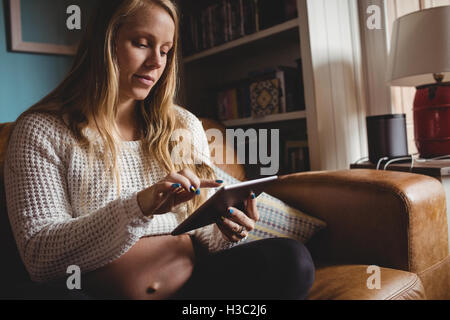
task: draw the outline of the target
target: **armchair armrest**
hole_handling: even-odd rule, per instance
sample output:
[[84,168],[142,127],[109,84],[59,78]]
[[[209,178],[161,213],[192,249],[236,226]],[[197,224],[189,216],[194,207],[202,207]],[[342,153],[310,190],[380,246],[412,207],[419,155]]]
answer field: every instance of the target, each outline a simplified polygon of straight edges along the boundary
[[367,170],[344,170],[346,171],[302,173],[284,176],[274,185],[267,192],[279,198],[306,213],[326,221],[329,226],[314,237],[308,245],[314,258],[324,264],[367,264],[419,273],[435,265],[448,257],[448,242],[446,205],[444,189],[440,182],[433,178],[421,175],[399,172]]

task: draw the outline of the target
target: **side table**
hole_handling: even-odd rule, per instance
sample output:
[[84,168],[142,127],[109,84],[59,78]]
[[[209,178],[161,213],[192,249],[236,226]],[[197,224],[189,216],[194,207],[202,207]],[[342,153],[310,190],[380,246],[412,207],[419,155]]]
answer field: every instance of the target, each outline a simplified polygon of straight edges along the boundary
[[[411,170],[411,162],[392,163],[387,166],[386,170],[410,172],[418,174],[428,175],[437,179],[441,182],[445,190],[447,209],[448,236],[450,242],[450,160],[429,160],[425,161],[415,161]],[[367,161],[353,164],[350,165],[350,169],[377,169],[377,165]],[[385,162],[383,162],[379,167],[380,170],[384,170]],[[449,247],[449,253],[450,251],[450,245]]]

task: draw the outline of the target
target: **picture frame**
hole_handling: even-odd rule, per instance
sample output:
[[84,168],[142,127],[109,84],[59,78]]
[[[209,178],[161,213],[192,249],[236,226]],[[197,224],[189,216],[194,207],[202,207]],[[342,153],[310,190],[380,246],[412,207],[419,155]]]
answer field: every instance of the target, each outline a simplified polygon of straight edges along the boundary
[[284,166],[286,174],[300,172],[309,171],[310,164],[309,163],[309,150],[307,141],[286,141],[284,147]]
[[[62,55],[72,56],[76,54],[77,48],[82,35],[82,31],[87,24],[88,10],[92,9],[93,5],[87,0],[74,0],[52,1],[51,3],[47,0],[27,0],[9,0],[10,28],[10,50],[13,52],[19,52],[45,54]],[[69,15],[66,11],[70,4],[79,5],[83,13],[81,21],[83,21],[82,28],[74,30],[68,30],[65,23],[66,20]],[[23,24],[25,20],[28,24]],[[53,23],[58,20],[58,24]]]

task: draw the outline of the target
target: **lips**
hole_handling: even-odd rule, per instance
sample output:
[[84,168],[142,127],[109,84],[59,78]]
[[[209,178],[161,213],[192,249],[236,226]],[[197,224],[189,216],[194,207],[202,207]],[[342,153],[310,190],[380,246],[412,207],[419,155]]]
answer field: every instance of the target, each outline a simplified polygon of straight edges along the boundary
[[135,76],[138,80],[141,83],[145,85],[149,86],[155,83],[155,78],[154,78],[150,76],[144,75],[138,75],[136,74]]
[[152,81],[154,82],[155,80],[153,77],[145,75],[136,75],[137,77]]

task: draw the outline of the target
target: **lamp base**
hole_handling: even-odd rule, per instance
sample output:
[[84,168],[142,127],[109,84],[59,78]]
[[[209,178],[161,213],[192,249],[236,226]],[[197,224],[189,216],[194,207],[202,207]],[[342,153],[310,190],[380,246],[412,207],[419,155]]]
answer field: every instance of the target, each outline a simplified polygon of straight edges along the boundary
[[446,82],[419,87],[417,89],[414,102],[414,126],[416,146],[422,158],[432,158],[446,155],[450,155],[450,82]]

